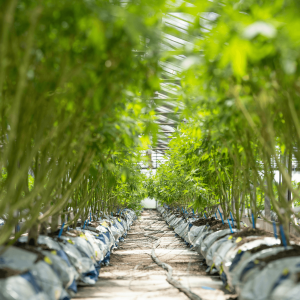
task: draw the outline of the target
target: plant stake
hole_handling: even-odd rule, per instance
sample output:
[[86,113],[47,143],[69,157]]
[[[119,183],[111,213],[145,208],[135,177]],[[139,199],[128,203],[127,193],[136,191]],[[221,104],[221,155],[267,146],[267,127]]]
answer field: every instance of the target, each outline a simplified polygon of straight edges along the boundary
[[233,216],[230,210],[230,214],[232,222],[232,226],[234,229],[234,223]]
[[255,228],[255,222],[253,212],[252,213],[252,224],[254,230]]
[[276,224],[274,220],[273,223],[274,237],[277,239],[278,238],[276,226]]
[[63,223],[59,232],[58,237],[60,238],[63,232],[64,227],[65,223]]
[[86,223],[86,219],[83,226],[83,229],[85,229]]
[[221,213],[219,209],[218,207],[218,209],[222,222],[223,225],[224,223],[224,221]]
[[283,229],[283,225],[280,225],[279,228],[280,228],[280,232],[282,243],[286,249],[287,245],[285,234]]
[[231,232],[232,234],[233,232],[233,230],[231,225],[230,222],[229,217],[228,219],[228,224],[230,228]]

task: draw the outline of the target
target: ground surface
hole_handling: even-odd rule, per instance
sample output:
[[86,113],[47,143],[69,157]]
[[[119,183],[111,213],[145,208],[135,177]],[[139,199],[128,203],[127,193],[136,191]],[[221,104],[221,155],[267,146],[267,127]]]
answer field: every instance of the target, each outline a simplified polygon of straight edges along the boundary
[[142,213],[141,219],[133,224],[124,243],[120,243],[120,248],[113,253],[111,257],[111,265],[107,267],[102,268],[99,276],[99,280],[94,287],[80,287],[75,299],[80,300],[111,299],[111,300],[122,299],[126,300],[133,299],[137,300],[148,299],[189,299],[186,295],[180,292],[166,281],[166,272],[162,268],[157,266],[152,260],[150,255],[152,246],[157,240],[143,236],[145,233],[152,234],[149,229],[161,230],[165,233],[158,233],[154,235],[161,238],[161,242],[155,252],[159,260],[168,264],[173,268],[173,275],[175,279],[180,281],[180,283],[190,288],[192,291],[203,299],[218,300],[224,300],[233,297],[222,287],[222,283],[217,276],[208,276],[205,272],[206,267],[201,264],[202,258],[195,252],[190,250],[181,239],[175,237],[173,230],[169,229],[165,221],[162,220],[159,213],[155,210],[147,210]]

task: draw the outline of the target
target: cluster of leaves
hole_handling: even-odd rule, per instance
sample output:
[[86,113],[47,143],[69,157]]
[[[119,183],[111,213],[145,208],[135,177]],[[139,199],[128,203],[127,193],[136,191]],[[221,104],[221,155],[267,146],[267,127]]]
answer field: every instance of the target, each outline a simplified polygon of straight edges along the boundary
[[199,160],[198,151],[202,143],[200,131],[195,129],[191,124],[189,124],[182,127],[180,131],[174,134],[173,138],[170,143],[171,150],[167,152],[168,160],[159,167],[155,175],[150,177],[147,183],[147,189],[149,197],[158,199],[172,206],[181,206],[185,207],[189,205],[191,201],[197,198],[202,203],[201,201],[206,201],[209,194],[209,185],[204,184],[202,174],[200,174],[197,164]]
[[[141,209],[140,201],[145,198],[144,181],[144,176],[140,171],[138,162],[141,160],[139,152],[127,152],[125,153],[114,152],[106,165],[101,167],[95,160],[90,167],[89,176],[84,178],[74,191],[71,200],[68,204],[64,206],[63,211],[64,222],[67,224],[67,219],[71,212],[76,212],[76,217],[69,219],[69,223],[75,226],[79,217],[83,220],[87,219],[90,212],[94,215],[109,214],[118,212],[121,208],[126,208]],[[57,227],[57,222],[52,224],[54,231]]]
[[125,162],[124,153],[133,146],[139,145],[140,135],[151,131],[154,126],[151,122],[153,113],[148,112],[147,100],[159,86],[158,64],[160,37],[160,16],[164,8],[164,1],[131,1],[127,3],[117,0],[93,0],[89,1],[53,0],[38,1],[32,0],[10,0],[0,2],[0,144],[1,149],[0,166],[3,175],[0,188],[0,216],[5,216],[6,221],[1,231],[0,245],[8,240],[14,227],[21,219],[25,222],[16,238],[29,229],[36,230],[38,224],[46,222],[51,216],[53,231],[57,228],[58,215],[72,208],[77,217],[88,213],[92,204],[101,203],[101,210],[109,210],[125,201],[124,197],[136,204],[139,195],[129,197],[129,190],[138,190],[139,177],[135,186],[126,181],[119,160],[137,174],[132,162]]
[[[243,207],[250,206],[254,215],[258,215],[258,208],[265,208],[262,199],[269,198],[274,210],[287,231],[293,212],[292,207],[299,202],[300,190],[292,184],[292,169],[300,165],[299,145],[300,141],[300,125],[299,121],[300,111],[300,33],[294,29],[299,27],[299,19],[300,3],[291,0],[247,1],[223,0],[225,1],[195,1],[193,9],[186,7],[186,11],[194,16],[195,22],[190,28],[192,46],[182,50],[187,57],[183,62],[182,83],[184,93],[180,100],[186,103],[185,115],[192,127],[201,130],[202,137],[199,148],[194,152],[198,159],[195,165],[190,164],[189,159],[181,164],[191,166],[184,169],[191,174],[193,170],[198,170],[202,188],[207,190],[213,199],[210,205],[220,202],[226,217],[229,210],[234,211],[238,220]],[[276,170],[281,173],[281,183],[274,181]],[[166,164],[177,164],[170,153],[170,161]],[[186,149],[180,156],[188,156],[190,149]],[[185,191],[179,190],[182,197]],[[179,176],[173,182],[181,180]],[[175,202],[181,197],[174,197]],[[172,151],[174,145],[170,143]]]

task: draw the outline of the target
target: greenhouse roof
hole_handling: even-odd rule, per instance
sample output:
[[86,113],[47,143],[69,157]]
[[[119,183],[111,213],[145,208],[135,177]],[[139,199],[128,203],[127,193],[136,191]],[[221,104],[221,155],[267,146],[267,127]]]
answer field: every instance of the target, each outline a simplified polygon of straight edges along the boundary
[[[159,63],[162,69],[161,88],[151,100],[155,108],[156,116],[156,122],[159,126],[156,145],[153,145],[152,150],[152,167],[156,168],[162,160],[168,147],[169,142],[179,123],[183,121],[180,115],[183,105],[178,99],[181,87],[180,80],[180,74],[182,70],[182,63],[185,58],[185,55],[180,55],[176,54],[169,56],[167,60],[161,61]],[[187,30],[190,24],[193,20],[192,16],[188,14],[179,12],[171,12],[164,15],[163,20],[163,41],[161,45],[161,50],[170,52],[182,49],[184,47],[189,44],[189,35]],[[175,5],[180,5],[184,1],[177,1]]]

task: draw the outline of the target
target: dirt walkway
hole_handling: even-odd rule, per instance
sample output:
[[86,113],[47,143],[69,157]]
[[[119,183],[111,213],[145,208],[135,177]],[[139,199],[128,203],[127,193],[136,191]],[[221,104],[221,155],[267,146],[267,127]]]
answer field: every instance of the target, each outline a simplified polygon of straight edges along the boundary
[[[168,264],[173,268],[173,277],[189,288],[203,299],[220,300],[228,299],[231,295],[227,293],[222,287],[222,283],[218,277],[207,276],[205,272],[205,267],[201,264],[202,258],[195,252],[190,250],[180,238],[176,238],[174,233],[160,217],[159,213],[155,210],[147,210],[142,213],[141,219],[133,224],[125,242],[120,244],[120,249],[114,252],[111,258],[111,266],[101,268],[99,281],[92,287],[86,287],[80,288],[76,297],[77,300],[114,299],[114,300],[121,299],[127,300],[132,299],[138,300],[145,299],[189,299],[186,295],[180,292],[166,281],[166,272],[155,264],[152,260],[150,255],[152,246],[157,240],[144,236],[144,234],[150,234],[161,238],[161,242],[155,252],[159,260]],[[153,230],[160,230],[164,232],[153,234]]]

